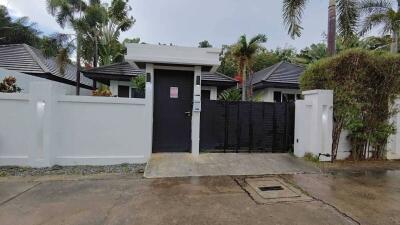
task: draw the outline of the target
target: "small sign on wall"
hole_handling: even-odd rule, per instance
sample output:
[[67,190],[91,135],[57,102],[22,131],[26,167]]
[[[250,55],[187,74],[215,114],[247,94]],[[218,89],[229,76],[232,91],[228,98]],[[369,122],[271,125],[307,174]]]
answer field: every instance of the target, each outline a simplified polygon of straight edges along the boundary
[[178,87],[170,87],[170,98],[172,98],[177,99],[178,97],[178,91],[179,91]]

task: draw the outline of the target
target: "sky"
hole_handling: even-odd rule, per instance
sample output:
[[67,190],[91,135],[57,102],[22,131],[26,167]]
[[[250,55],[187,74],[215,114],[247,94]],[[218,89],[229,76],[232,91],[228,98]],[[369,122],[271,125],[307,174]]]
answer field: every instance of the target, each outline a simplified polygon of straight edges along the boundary
[[[299,50],[311,44],[323,41],[323,35],[326,31],[328,0],[317,0],[309,1],[307,8],[304,13],[303,22],[304,31],[301,37],[293,40],[288,35],[282,19],[282,0],[276,0],[130,0],[129,3],[133,9],[131,13],[136,20],[135,25],[128,31],[121,35],[120,39],[140,37],[143,42],[155,44],[162,43],[197,47],[200,41],[207,40],[215,47],[220,47],[224,44],[231,44],[238,40],[240,35],[245,34],[249,37],[259,34],[267,34],[268,40],[265,46],[269,49],[274,49],[278,47],[293,47]],[[55,32],[74,33],[69,29],[62,30],[46,9],[46,0],[0,0],[0,4],[7,6],[13,17],[28,16],[32,22],[36,22],[39,30],[48,35]],[[110,0],[103,0],[103,2],[110,2]]]

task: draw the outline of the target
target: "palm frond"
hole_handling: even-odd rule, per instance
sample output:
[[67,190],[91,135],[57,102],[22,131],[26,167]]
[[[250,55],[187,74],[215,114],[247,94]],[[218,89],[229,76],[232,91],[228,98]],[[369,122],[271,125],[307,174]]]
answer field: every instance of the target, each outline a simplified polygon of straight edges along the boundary
[[357,0],[338,0],[337,6],[338,16],[338,32],[340,36],[344,38],[345,41],[351,40],[356,34],[357,32],[359,17],[358,3]]
[[380,13],[378,14],[372,14],[364,18],[364,19],[361,25],[361,29],[359,33],[362,36],[366,34],[368,32],[374,27],[379,25],[385,22],[386,20],[386,14]]
[[307,1],[308,0],[284,0],[283,3],[283,17],[285,25],[288,29],[288,33],[292,38],[299,37],[301,36],[301,32],[303,28],[300,24],[302,19],[304,9],[306,5]]
[[390,9],[392,9],[392,2],[389,0],[362,0],[359,5],[359,10],[360,8],[361,13],[367,14],[376,13],[383,13]]
[[254,43],[265,43],[267,40],[267,36],[263,34],[259,34],[254,37],[250,39],[249,44],[250,45],[252,45]]

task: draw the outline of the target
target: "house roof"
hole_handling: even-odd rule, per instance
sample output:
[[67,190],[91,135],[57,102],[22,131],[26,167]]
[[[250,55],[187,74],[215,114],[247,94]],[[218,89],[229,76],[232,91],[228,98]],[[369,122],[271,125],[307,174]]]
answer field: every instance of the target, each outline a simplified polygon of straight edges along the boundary
[[[47,58],[42,54],[40,50],[25,44],[11,44],[9,45],[0,45],[0,67],[10,70],[33,75],[44,76],[49,75],[45,78],[53,79],[59,81],[64,81],[71,84],[75,83],[76,79],[76,66],[69,64],[66,65],[64,74],[61,73],[57,64],[55,57]],[[89,87],[92,85],[92,80],[81,75],[81,84],[85,85]]]
[[119,75],[132,77],[135,76],[145,73],[145,71],[140,69],[137,69],[129,63],[127,62],[120,62],[122,63],[117,63],[93,68],[83,71],[84,74],[93,74],[114,75]]
[[290,63],[282,61],[274,65],[257,72],[253,74],[252,79],[252,85],[269,84],[276,84],[279,86],[286,86],[284,85],[293,86],[298,86],[299,80],[300,75],[304,72],[304,68],[300,66]]
[[[135,76],[146,73],[144,69],[138,69],[132,65],[128,62],[123,62],[121,63],[117,63],[90,69],[83,71],[84,75],[91,78],[98,80],[102,82],[108,83],[109,80],[130,79]],[[220,73],[216,72],[212,73],[213,72],[202,72],[202,80],[205,84],[222,85],[220,84],[229,85],[236,85],[237,81],[230,77]]]
[[238,82],[234,79],[228,76],[218,72],[213,72],[215,73],[209,72],[203,72],[202,75],[202,80],[203,82],[206,81],[221,82],[225,82],[236,83]]

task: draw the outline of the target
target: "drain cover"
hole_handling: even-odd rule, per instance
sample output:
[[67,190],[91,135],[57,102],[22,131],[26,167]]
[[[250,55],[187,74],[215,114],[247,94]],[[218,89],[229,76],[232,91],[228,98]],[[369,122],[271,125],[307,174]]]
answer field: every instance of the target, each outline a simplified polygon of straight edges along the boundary
[[281,186],[267,186],[265,187],[257,187],[262,191],[274,191],[283,190],[285,189]]
[[307,196],[298,189],[289,184],[280,178],[274,177],[264,177],[262,178],[246,178],[244,181],[244,187],[253,198],[256,202],[263,203],[289,202],[296,201],[302,201],[313,200]]

